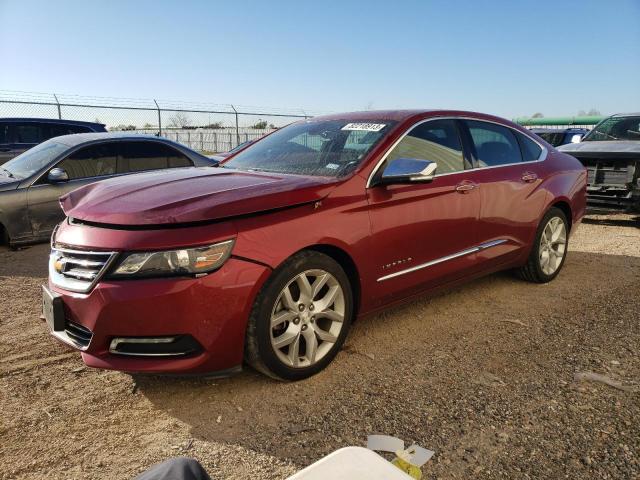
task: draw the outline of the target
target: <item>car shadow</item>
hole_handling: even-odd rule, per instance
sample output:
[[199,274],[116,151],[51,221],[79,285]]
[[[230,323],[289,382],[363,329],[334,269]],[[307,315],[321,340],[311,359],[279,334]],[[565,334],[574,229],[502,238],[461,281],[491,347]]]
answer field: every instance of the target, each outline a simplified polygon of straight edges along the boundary
[[[506,272],[491,275],[438,295],[419,299],[355,323],[342,350],[328,368],[311,378],[293,384],[275,381],[247,368],[240,374],[226,379],[135,376],[138,390],[158,409],[187,424],[194,438],[237,445],[305,465],[338,448],[349,445],[362,445],[368,434],[381,433],[393,435],[439,450],[456,448],[469,431],[468,418],[474,417],[487,430],[504,421],[485,413],[486,408],[515,411],[514,415],[529,415],[542,396],[549,395],[550,386],[538,385],[542,381],[556,385],[561,379],[544,379],[555,365],[563,361],[567,346],[557,346],[562,336],[582,335],[584,317],[590,310],[590,302],[602,302],[601,296],[609,289],[631,287],[640,281],[640,258],[572,251],[568,257],[564,270],[551,284],[537,285],[518,280]],[[571,380],[571,366],[567,366],[566,380]]]
[[604,216],[596,215],[588,215],[583,218],[583,223],[597,225],[614,226],[631,227],[640,228],[640,215],[619,214],[617,215],[608,215]]

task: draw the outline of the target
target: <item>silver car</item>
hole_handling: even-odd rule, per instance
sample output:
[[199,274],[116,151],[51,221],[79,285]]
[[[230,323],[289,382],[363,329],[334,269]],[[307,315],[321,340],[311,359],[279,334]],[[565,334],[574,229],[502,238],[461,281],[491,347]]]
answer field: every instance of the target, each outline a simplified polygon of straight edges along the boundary
[[217,161],[208,158],[182,145],[159,137],[127,133],[86,133],[56,137],[38,145],[0,166],[0,240],[11,246],[48,240],[55,226],[65,218],[58,202],[59,197],[81,186],[107,178],[145,171],[185,167],[200,167],[217,166]]

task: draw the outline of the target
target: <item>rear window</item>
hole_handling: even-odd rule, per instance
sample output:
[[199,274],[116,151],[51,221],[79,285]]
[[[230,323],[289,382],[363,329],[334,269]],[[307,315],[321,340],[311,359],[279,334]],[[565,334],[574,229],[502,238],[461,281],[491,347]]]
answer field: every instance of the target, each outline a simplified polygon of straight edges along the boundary
[[539,136],[550,144],[556,147],[565,144],[565,132],[542,132],[536,134]]

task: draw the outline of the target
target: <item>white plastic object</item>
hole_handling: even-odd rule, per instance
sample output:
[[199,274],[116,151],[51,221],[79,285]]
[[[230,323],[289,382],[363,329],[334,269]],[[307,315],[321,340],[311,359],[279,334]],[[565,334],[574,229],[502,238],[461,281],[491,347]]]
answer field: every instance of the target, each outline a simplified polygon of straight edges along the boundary
[[376,453],[366,448],[353,446],[339,449],[316,462],[290,477],[286,480],[414,480],[409,476]]

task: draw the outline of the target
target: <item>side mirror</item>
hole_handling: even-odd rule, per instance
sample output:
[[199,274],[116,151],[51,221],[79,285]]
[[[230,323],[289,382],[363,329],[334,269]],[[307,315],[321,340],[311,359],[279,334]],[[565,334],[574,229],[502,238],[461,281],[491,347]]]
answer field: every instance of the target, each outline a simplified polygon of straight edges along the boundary
[[571,138],[571,143],[579,143],[581,142],[584,135],[582,134],[574,134]]
[[431,182],[434,178],[437,167],[437,163],[428,160],[408,158],[399,158],[391,161],[386,167],[383,172],[379,183],[384,184],[397,184],[423,182]]
[[68,181],[69,179],[67,172],[63,169],[57,167],[50,170],[47,177],[49,183],[59,183]]

